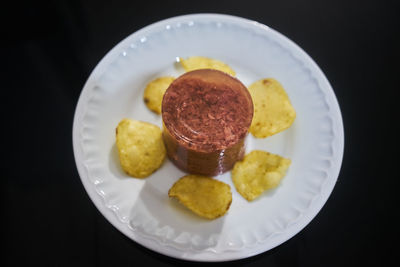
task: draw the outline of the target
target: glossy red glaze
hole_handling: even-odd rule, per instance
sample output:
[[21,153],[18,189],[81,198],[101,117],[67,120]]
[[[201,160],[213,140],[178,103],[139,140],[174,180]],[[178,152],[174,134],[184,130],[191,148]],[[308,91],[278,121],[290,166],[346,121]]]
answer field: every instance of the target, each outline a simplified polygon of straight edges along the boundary
[[179,167],[187,172],[208,175],[214,175],[222,173],[232,168],[235,162],[244,156],[244,141],[253,116],[253,104],[247,88],[237,79],[220,71],[208,69],[202,69],[189,72],[182,75],[171,84],[165,93],[162,104],[162,116],[164,124],[164,138],[169,158]]

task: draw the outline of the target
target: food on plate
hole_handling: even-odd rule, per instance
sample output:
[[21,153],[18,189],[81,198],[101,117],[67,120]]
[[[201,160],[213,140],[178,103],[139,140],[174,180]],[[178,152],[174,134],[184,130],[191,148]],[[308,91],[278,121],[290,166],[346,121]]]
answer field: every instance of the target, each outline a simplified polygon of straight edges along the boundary
[[168,156],[176,166],[189,173],[207,175],[215,175],[220,174],[231,169],[236,161],[241,159],[244,155],[244,141],[251,123],[253,115],[253,104],[249,93],[244,85],[237,79],[221,71],[208,69],[189,71],[173,81],[164,96],[162,104],[162,117],[164,125],[163,136]]
[[252,97],[254,105],[254,115],[250,130],[253,135],[258,138],[264,138],[280,132],[290,127],[294,121],[296,116],[296,113],[291,103],[287,94],[281,84],[275,79],[270,78],[268,79],[262,79],[251,84],[248,89]]
[[161,114],[161,105],[163,96],[165,92],[169,86],[175,78],[170,76],[163,76],[165,77],[160,77],[151,81],[152,82],[148,83],[145,89],[143,97],[144,101],[148,108],[158,114]]
[[265,191],[277,187],[284,176],[291,163],[291,161],[278,155],[263,151],[255,150],[245,156],[243,160],[236,163],[232,171],[232,179],[236,189],[243,197],[249,201],[253,200],[259,196]]
[[232,194],[229,185],[215,179],[206,176],[194,175],[187,175],[180,178],[170,189],[168,193],[169,197],[177,198],[182,204],[195,213],[203,217],[210,219],[215,219],[225,214],[229,208],[232,201]]
[[193,56],[186,59],[180,58],[179,61],[186,72],[199,69],[215,69],[229,74],[233,76],[237,75],[236,74],[234,70],[229,66],[223,62],[221,61],[205,57],[197,56]]
[[160,167],[164,160],[165,159],[166,151],[162,138],[162,132],[160,128],[150,123],[127,119],[123,119],[118,125],[116,129],[116,142],[118,150],[120,162],[123,169],[126,173],[134,177],[141,178],[147,177]]

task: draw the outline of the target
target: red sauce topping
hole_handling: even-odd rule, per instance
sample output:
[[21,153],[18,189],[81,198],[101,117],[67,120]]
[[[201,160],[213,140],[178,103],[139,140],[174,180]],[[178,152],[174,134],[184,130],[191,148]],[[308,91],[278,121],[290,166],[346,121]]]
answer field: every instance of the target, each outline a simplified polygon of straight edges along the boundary
[[207,69],[203,69],[186,73],[174,81],[167,90],[164,96],[162,106],[162,115],[165,126],[170,134],[183,146],[192,150],[204,152],[211,152],[228,148],[236,144],[245,137],[252,120],[253,112],[253,104],[249,93],[246,88],[240,81],[233,77],[220,71]]

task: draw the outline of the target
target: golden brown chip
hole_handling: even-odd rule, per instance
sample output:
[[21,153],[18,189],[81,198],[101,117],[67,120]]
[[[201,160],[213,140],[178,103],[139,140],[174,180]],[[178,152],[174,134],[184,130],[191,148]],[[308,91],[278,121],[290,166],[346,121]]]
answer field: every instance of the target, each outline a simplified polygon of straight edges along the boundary
[[245,156],[243,160],[236,162],[232,171],[232,179],[236,189],[243,197],[249,201],[253,200],[263,193],[266,190],[274,188],[279,185],[280,181],[285,175],[287,170],[291,163],[291,161],[278,155],[269,153],[269,152],[255,150]]
[[198,175],[187,175],[180,178],[171,188],[168,193],[169,196],[177,198],[182,204],[200,216],[210,219],[214,219],[225,214],[229,208],[232,201],[232,196],[230,186],[220,181],[209,177]]
[[257,138],[264,138],[280,132],[290,127],[294,121],[296,116],[296,112],[291,104],[287,94],[281,84],[274,79],[270,78],[268,79],[263,79],[253,83],[248,89],[252,97],[254,108],[254,114],[251,126],[249,131]]
[[160,167],[164,160],[166,154],[166,150],[162,138],[162,133],[159,127],[149,123],[127,119],[123,119],[118,125],[116,131],[116,142],[119,154],[120,163],[124,171],[128,174],[134,177],[141,178],[147,177]]
[[216,69],[234,76],[236,75],[235,71],[228,65],[221,61],[205,57],[198,56],[194,56],[186,59],[180,58],[180,62],[183,67],[186,71],[190,71],[198,69]]
[[164,76],[156,79],[147,84],[147,85],[145,89],[143,97],[145,103],[149,109],[159,114],[161,113],[161,106],[163,97],[165,92],[169,86],[175,78],[173,77],[168,76]]

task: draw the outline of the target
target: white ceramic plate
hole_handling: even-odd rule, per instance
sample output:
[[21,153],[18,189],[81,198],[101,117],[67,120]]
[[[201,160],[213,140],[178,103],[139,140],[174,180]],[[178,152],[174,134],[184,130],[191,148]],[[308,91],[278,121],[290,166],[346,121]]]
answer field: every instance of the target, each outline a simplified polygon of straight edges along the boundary
[[[307,225],[323,206],[333,189],[341,166],[344,144],[343,126],[339,107],[332,88],[322,72],[310,57],[292,41],[268,27],[253,21],[231,16],[212,14],[197,14],[172,18],[148,26],[131,35],[117,45],[104,57],[91,74],[83,89],[76,110],[73,128],[73,143],[76,162],[83,185],[97,208],[114,226],[131,239],[154,251],[177,258],[198,261],[223,261],[244,258],[264,252],[286,241]],[[142,100],[143,89],[150,80],[163,75],[178,76],[184,72],[175,63],[176,57],[186,57],[195,55],[206,56],[224,61],[235,70],[239,79],[247,86],[260,78],[273,77],[283,84],[297,112],[297,117],[291,128],[274,136],[264,139],[247,138],[247,150],[260,149],[279,154],[292,159],[292,164],[280,186],[250,203],[243,199],[234,188],[229,173],[216,177],[232,186],[233,202],[227,214],[221,218],[211,221],[197,217],[175,201],[168,199],[167,191],[183,173],[167,160],[163,166],[149,178],[141,180],[128,177],[120,168],[115,142],[115,128],[119,121],[126,117],[150,122],[161,126],[161,118],[148,110]]]

